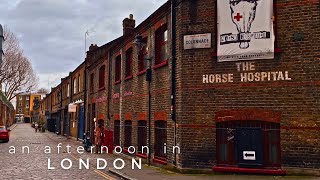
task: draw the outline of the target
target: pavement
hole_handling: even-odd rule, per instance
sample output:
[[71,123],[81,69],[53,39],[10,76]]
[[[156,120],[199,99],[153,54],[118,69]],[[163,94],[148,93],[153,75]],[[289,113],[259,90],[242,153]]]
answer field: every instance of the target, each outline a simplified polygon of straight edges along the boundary
[[[113,164],[115,159],[121,157],[110,154],[97,154],[85,152],[81,154],[77,152],[77,147],[82,146],[82,142],[71,139],[48,132],[43,133],[37,132],[27,124],[17,124],[11,127],[10,138],[9,143],[0,143],[0,179],[47,179],[108,179],[112,180],[119,179],[128,179],[133,180],[137,179],[148,180],[161,180],[165,179],[174,180],[252,180],[290,179],[292,180],[305,179],[311,180],[320,179],[320,177],[292,176],[267,176],[245,175],[237,175],[227,174],[229,175],[205,174],[180,174],[155,167],[151,167],[144,165],[141,170],[137,169],[131,170],[131,161],[125,158],[121,158],[125,161],[125,167],[120,170],[115,169]],[[107,163],[107,167],[101,169],[97,169],[97,158],[104,159]],[[80,161],[88,161],[90,162],[87,170],[84,165],[80,170]],[[30,150],[29,154],[26,150],[23,153],[23,146],[28,146]],[[71,169],[63,169],[61,163],[66,167],[72,163]],[[13,155],[13,146],[16,152]],[[60,142],[61,148],[57,147]],[[71,146],[68,149],[67,145]],[[49,146],[51,151],[49,153]],[[120,163],[115,164],[119,166]]]

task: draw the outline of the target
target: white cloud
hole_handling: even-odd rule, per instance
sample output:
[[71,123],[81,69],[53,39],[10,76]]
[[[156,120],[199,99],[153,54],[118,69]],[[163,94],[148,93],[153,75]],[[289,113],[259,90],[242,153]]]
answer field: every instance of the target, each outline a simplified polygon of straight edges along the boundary
[[[134,14],[137,25],[145,19],[158,8],[168,0],[97,0],[93,1],[83,0],[11,0],[0,3],[0,22],[8,26],[12,31],[16,33],[27,57],[29,57],[40,78],[40,87],[47,87],[48,85],[48,77],[58,75],[64,75],[76,68],[84,59],[85,54],[84,49],[84,35],[85,31],[92,28],[95,32],[91,33],[87,40],[87,48],[92,43],[102,45],[122,35],[122,20],[130,14]],[[58,84],[61,77],[53,81],[56,83],[49,83],[51,85]]]

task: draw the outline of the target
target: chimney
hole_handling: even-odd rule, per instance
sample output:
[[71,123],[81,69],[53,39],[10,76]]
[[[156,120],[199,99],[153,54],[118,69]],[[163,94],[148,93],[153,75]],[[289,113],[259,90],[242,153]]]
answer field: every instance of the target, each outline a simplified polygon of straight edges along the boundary
[[131,14],[130,13],[129,18],[125,18],[123,21],[123,35],[129,34],[130,33],[134,31],[135,25],[135,20],[133,19],[133,15]]
[[92,51],[98,48],[97,44],[91,44],[89,48],[89,51]]

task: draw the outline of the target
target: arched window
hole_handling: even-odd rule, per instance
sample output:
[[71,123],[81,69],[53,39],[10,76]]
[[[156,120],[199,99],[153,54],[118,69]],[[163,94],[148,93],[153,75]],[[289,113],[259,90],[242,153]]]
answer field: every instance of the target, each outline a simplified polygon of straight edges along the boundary
[[167,24],[164,24],[166,25],[162,25],[158,30],[157,28],[155,35],[155,39],[156,59],[155,63],[156,65],[166,61],[168,60],[169,49],[168,48],[168,35]]
[[115,64],[115,82],[120,82],[121,78],[121,55],[119,55],[116,57]]
[[126,76],[125,76],[126,78],[132,76],[132,56],[133,58],[132,54],[133,54],[132,48],[129,48],[126,52]]
[[99,89],[106,87],[105,86],[105,65],[104,65],[100,67],[99,70]]

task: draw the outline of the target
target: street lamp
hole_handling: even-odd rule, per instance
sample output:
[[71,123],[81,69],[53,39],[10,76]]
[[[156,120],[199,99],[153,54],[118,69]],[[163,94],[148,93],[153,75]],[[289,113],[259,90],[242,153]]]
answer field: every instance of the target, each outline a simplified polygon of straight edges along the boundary
[[2,57],[4,54],[3,49],[3,45],[4,37],[2,25],[0,23],[0,65],[2,62]]
[[[148,81],[148,147],[149,151],[148,156],[148,164],[150,167],[151,154],[152,150],[151,145],[151,85],[152,75],[151,64],[152,58],[149,57],[142,60],[148,61],[148,68],[146,71],[146,81]],[[138,52],[138,58],[139,60],[142,59],[141,50],[146,44],[144,43],[141,35],[137,35],[133,43],[136,45]]]

